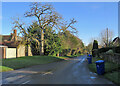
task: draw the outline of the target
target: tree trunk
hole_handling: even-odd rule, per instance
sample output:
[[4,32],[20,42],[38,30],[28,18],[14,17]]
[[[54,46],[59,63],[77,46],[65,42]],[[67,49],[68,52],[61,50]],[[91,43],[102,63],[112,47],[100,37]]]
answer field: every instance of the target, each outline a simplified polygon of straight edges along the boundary
[[57,53],[57,57],[59,57],[59,53]]
[[44,55],[44,33],[42,29],[41,32],[41,49],[40,47],[41,51],[40,49],[40,55]]
[[74,56],[76,52],[77,53],[76,49],[73,53]]
[[71,48],[69,56],[70,55],[72,55],[72,52],[73,48],[72,50]]
[[27,42],[26,52],[26,56],[28,56],[28,44]]

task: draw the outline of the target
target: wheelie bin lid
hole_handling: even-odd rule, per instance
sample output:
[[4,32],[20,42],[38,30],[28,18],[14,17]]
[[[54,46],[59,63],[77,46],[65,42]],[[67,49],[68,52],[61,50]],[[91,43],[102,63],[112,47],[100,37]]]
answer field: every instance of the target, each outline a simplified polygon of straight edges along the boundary
[[89,56],[92,57],[92,55]]
[[103,60],[99,60],[94,63],[103,63],[105,61]]

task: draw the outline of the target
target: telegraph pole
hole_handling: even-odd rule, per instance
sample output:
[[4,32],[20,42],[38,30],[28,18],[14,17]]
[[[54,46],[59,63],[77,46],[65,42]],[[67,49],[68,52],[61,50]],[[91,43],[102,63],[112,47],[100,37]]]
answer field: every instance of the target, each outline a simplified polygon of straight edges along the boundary
[[108,46],[108,27],[107,29],[107,48]]

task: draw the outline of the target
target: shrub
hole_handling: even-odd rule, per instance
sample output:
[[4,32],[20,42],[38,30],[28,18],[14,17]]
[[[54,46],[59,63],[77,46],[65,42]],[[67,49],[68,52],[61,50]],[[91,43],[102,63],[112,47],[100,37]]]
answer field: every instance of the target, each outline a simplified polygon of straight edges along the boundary
[[120,46],[116,47],[109,47],[101,48],[97,51],[100,53],[104,53],[110,50],[113,50],[114,53],[120,53]]
[[93,45],[93,49],[98,49],[98,41],[96,40],[94,40]]
[[98,51],[97,52],[98,46],[98,41],[96,40],[95,39],[93,43],[92,56],[95,57],[97,55]]

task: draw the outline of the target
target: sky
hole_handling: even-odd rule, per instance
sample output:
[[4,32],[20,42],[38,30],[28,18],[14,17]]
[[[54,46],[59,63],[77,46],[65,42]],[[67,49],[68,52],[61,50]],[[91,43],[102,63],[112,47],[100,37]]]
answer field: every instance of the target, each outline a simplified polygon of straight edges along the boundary
[[[55,9],[64,19],[68,21],[73,18],[75,18],[76,21],[77,19],[77,23],[73,26],[78,30],[78,34],[77,35],[85,44],[86,45],[90,42],[91,38],[94,38],[99,37],[100,32],[105,29],[107,28],[113,31],[114,33],[114,37],[117,37],[118,35],[118,3],[116,2],[50,2],[50,4],[52,4]],[[8,35],[13,31],[11,31],[13,26],[12,22],[14,18],[17,18],[18,16],[23,19],[26,23],[29,23],[30,19],[31,18],[26,18],[24,17],[24,13],[29,10],[29,8],[30,2],[2,2],[2,34]]]

